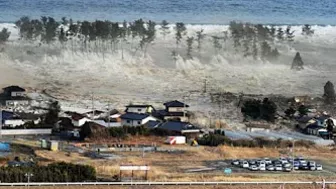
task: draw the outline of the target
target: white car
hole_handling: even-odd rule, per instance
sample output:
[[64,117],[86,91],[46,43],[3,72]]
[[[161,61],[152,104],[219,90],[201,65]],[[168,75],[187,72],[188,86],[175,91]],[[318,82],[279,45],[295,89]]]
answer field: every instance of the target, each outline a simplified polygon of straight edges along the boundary
[[309,161],[308,164],[310,167],[315,167],[316,166],[316,162],[314,161]]
[[318,171],[322,171],[323,169],[322,165],[318,164],[316,166],[316,170]]
[[242,163],[242,167],[245,168],[249,168],[249,163],[247,161],[243,161]]
[[259,166],[259,170],[262,171],[266,171],[266,167],[264,166]]
[[265,161],[266,165],[268,165],[272,164],[272,161],[268,158],[264,158],[264,163]]
[[284,164],[288,163],[287,159],[285,158],[281,158],[278,160],[282,163],[280,164]]
[[259,166],[264,166],[265,167],[266,166],[266,162],[264,161],[260,161],[259,164]]
[[274,171],[275,169],[276,168],[272,165],[269,165],[269,167],[268,165],[266,169],[269,171]]
[[258,167],[254,165],[253,165],[248,168],[252,171],[258,171]]
[[275,170],[278,171],[282,171],[283,169],[282,165],[279,164],[275,166]]
[[311,166],[308,168],[312,171],[316,170],[316,166]]

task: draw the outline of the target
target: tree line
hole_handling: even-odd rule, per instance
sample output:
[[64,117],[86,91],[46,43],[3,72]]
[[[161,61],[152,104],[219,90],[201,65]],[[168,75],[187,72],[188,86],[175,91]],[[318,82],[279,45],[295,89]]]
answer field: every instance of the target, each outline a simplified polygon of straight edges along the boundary
[[[39,19],[34,19],[24,16],[14,23],[19,31],[20,40],[37,41],[48,44],[57,41],[63,44],[71,40],[71,48],[74,49],[74,40],[80,41],[80,49],[83,51],[90,51],[92,47],[96,52],[104,52],[108,50],[114,52],[119,49],[123,51],[125,45],[136,42],[136,46],[131,46],[135,51],[142,50],[145,56],[148,47],[156,38],[157,33],[160,33],[166,40],[166,36],[172,32],[175,37],[176,47],[171,52],[174,61],[181,51],[181,47],[186,48],[184,57],[191,59],[202,50],[204,39],[208,38],[212,41],[216,54],[226,49],[228,45],[232,45],[236,52],[241,54],[246,57],[250,56],[256,59],[260,58],[263,60],[275,60],[279,55],[278,49],[274,47],[274,41],[294,41],[294,32],[289,25],[284,31],[281,27],[269,26],[258,24],[231,22],[228,31],[224,31],[219,34],[207,36],[202,29],[193,33],[188,33],[184,22],[170,23],[165,20],[159,23],[150,20],[146,21],[141,18],[132,22],[113,22],[106,20],[84,21],[75,21],[63,17],[60,22],[51,17],[47,17],[43,16]],[[302,34],[309,36],[314,33],[309,24],[302,27]],[[8,40],[9,34],[8,30],[3,30],[0,34],[0,42]],[[173,32],[170,28],[171,23],[173,26]],[[234,44],[228,43],[229,38]]]
[[11,166],[5,167],[4,166],[0,167],[0,178],[1,182],[10,183],[27,182],[27,174],[31,175],[30,180],[32,182],[73,182],[96,181],[96,172],[94,168],[88,165],[80,165],[62,162],[58,163],[53,163],[46,166],[40,166],[36,165],[31,167],[24,166],[14,167]]

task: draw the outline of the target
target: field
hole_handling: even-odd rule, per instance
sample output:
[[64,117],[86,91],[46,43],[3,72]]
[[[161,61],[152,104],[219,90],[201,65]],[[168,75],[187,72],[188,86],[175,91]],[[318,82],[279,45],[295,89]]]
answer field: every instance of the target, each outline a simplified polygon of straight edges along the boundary
[[[148,174],[149,181],[292,181],[296,180],[305,181],[320,181],[322,177],[327,180],[334,180],[336,173],[336,168],[334,150],[332,147],[326,147],[296,148],[294,153],[321,163],[324,167],[324,171],[320,172],[306,171],[295,171],[294,173],[276,172],[252,172],[247,170],[243,171],[235,168],[230,165],[230,159],[246,159],[267,157],[272,158],[277,158],[290,154],[287,148],[282,149],[278,148],[251,148],[226,146],[212,147],[193,147],[185,145],[179,146],[173,146],[163,145],[160,147],[170,151],[156,152],[119,151],[109,152],[116,158],[110,159],[94,158],[90,156],[74,152],[70,153],[61,151],[55,152],[36,148],[35,153],[40,160],[41,164],[58,161],[62,161],[76,163],[93,165],[96,168],[98,176],[106,179],[110,179],[114,176],[119,176],[119,165],[149,165],[151,169]],[[143,180],[145,176],[145,172],[134,172],[136,179]],[[224,175],[223,170],[227,167],[231,167],[233,171],[232,175]],[[131,174],[130,172],[123,172],[124,179],[129,179]]]

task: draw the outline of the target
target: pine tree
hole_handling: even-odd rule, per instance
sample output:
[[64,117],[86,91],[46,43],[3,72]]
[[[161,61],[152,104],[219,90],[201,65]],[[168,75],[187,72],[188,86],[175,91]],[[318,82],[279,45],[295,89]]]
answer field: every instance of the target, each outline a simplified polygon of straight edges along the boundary
[[0,33],[0,44],[2,44],[8,41],[9,37],[10,37],[11,32],[9,32],[7,28],[3,28]]
[[186,28],[184,24],[184,23],[179,22],[175,24],[177,25],[175,27],[176,35],[175,33],[176,39],[176,41],[177,47],[183,37],[186,33]]
[[252,51],[252,55],[255,61],[256,59],[257,61],[258,56],[258,52],[257,41],[255,37],[254,36],[253,42]]
[[205,35],[203,32],[205,31],[202,29],[201,30],[196,32],[197,46],[198,51],[200,52],[201,48],[201,41],[204,39]]
[[164,19],[161,23],[161,27],[160,30],[161,28],[161,33],[164,37],[164,39],[166,39],[166,35],[170,33],[169,29],[169,25],[168,27],[169,23],[165,20]]
[[281,41],[284,39],[284,32],[280,26],[277,31],[277,39]]
[[329,81],[325,84],[324,89],[324,93],[323,97],[324,97],[326,103],[334,103],[336,99],[336,96],[334,86],[332,82]]
[[291,69],[300,70],[304,69],[303,64],[304,66],[304,64],[301,57],[299,52],[297,52],[293,60],[292,64]]
[[303,35],[310,36],[314,34],[314,30],[312,30],[310,25],[306,24],[302,27],[302,33]]
[[294,33],[296,31],[291,31],[290,32],[291,28],[289,25],[286,29],[286,37],[287,41],[291,41],[290,42],[294,41],[294,36],[295,38]]
[[194,41],[194,37],[187,37],[187,41],[186,39],[187,45],[187,57],[190,59],[192,59],[192,54],[191,56],[193,41]]

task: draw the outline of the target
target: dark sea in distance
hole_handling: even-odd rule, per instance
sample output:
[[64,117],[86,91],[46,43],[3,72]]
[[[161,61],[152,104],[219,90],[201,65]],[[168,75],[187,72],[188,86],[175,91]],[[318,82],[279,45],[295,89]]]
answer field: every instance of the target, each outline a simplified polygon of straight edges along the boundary
[[159,22],[165,19],[172,23],[175,22],[183,22],[189,24],[227,24],[232,20],[255,23],[282,25],[282,24],[295,25],[305,24],[322,25],[336,25],[336,0],[0,0],[0,22],[14,22],[22,16],[29,16],[33,18],[38,18],[41,16],[51,16],[59,20],[64,16],[76,20],[93,20],[98,19],[116,21],[130,21],[141,18],[148,20],[152,20]]

